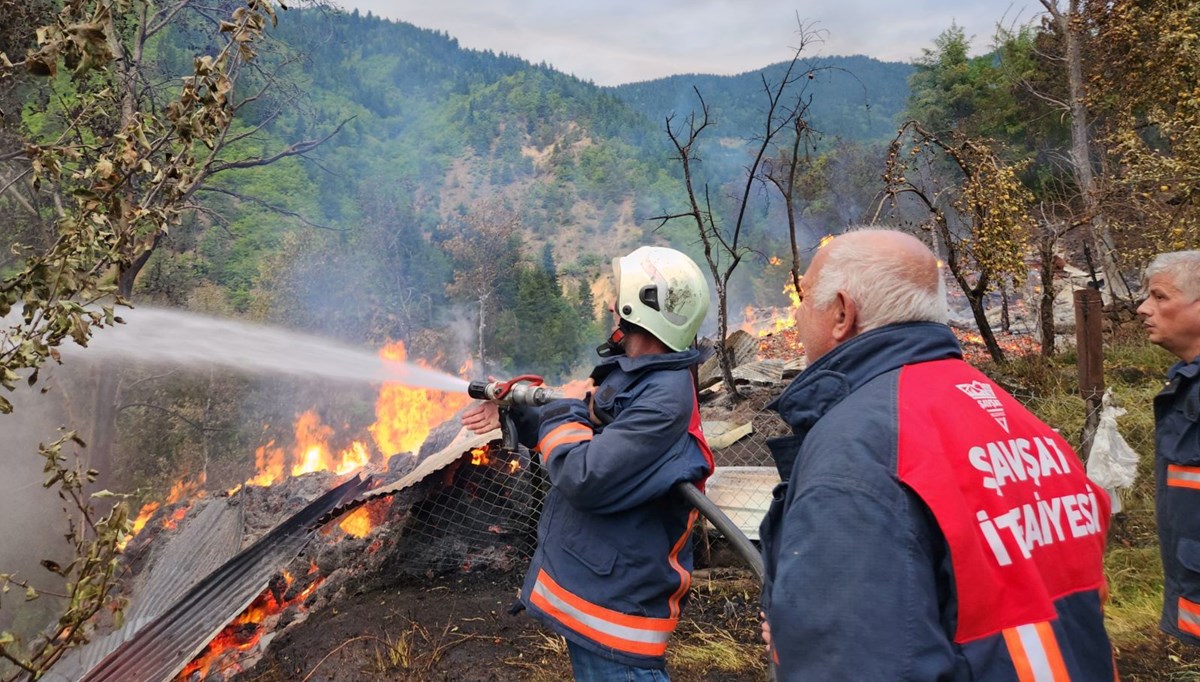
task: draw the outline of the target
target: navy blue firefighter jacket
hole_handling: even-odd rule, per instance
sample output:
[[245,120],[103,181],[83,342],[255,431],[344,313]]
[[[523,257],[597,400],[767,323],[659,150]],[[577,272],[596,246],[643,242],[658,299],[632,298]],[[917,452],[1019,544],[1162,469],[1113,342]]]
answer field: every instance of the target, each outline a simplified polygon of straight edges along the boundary
[[531,446],[533,433],[551,485],[539,520],[538,543],[520,596],[530,613],[574,643],[636,667],[662,668],[668,637],[674,629],[691,584],[692,552],[689,533],[697,512],[672,487],[680,481],[701,482],[712,472],[711,456],[700,432],[695,387],[690,367],[698,363],[699,352],[692,350],[633,358],[619,356],[607,359],[594,370],[593,408],[602,426],[592,424],[587,402],[573,399],[556,400],[538,409],[513,410],[522,441]]
[[1164,573],[1164,602],[1161,621],[1161,629],[1189,644],[1200,645],[1200,357],[1190,362],[1177,362],[1168,372],[1168,384],[1154,400],[1156,423],[1156,504],[1157,522]]

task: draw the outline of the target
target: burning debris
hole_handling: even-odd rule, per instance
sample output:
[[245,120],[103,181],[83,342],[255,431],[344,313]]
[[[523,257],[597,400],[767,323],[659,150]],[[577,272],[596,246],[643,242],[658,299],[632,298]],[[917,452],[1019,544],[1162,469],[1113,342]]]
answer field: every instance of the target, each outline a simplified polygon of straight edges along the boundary
[[267,588],[249,606],[211,640],[200,653],[188,663],[175,679],[181,681],[222,679],[243,670],[244,655],[258,647],[266,646],[288,609],[295,609],[288,623],[302,621],[305,612],[303,603],[325,582],[317,573],[316,563],[312,565],[309,575],[314,577],[305,584],[298,582],[287,569],[271,578]]
[[[374,482],[370,479],[354,478],[318,497],[244,550],[228,558],[223,553],[229,549],[231,529],[240,535],[236,506],[224,500],[210,500],[170,542],[160,543],[165,547],[141,577],[144,590],[134,595],[127,625],[64,658],[43,680],[168,680],[176,674],[232,619],[249,605],[282,566],[299,553],[325,518],[361,496]],[[209,573],[204,567],[220,562],[219,567]],[[213,533],[213,525],[226,531]],[[98,663],[92,664],[97,655],[104,656]],[[184,594],[174,598],[181,588]]]
[[[222,680],[253,663],[274,634],[356,585],[374,579],[383,566],[407,570],[485,565],[512,555],[519,531],[533,526],[517,517],[536,508],[517,498],[499,478],[529,477],[529,463],[490,452],[486,438],[461,440],[456,413],[471,401],[466,396],[385,384],[380,393],[369,437],[333,448],[335,433],[313,410],[297,416],[290,446],[267,442],[256,453],[257,470],[242,485],[214,496],[205,491],[203,477],[178,481],[165,501],[148,503],[140,510],[124,548],[129,602],[124,623],[97,624],[109,633],[65,657],[46,679],[85,680]],[[508,530],[453,539],[454,526],[438,519],[457,503],[454,518],[484,519],[488,528]],[[395,343],[382,351],[386,360],[404,361],[404,346]],[[423,547],[439,537],[440,547],[433,555]],[[426,561],[409,557],[420,544]],[[362,470],[375,477],[345,479]],[[489,504],[505,511],[488,512]]]
[[413,507],[396,551],[386,558],[381,576],[410,575],[432,572],[438,573],[489,568],[504,571],[517,569],[532,552],[538,511],[547,486],[539,468],[533,468],[528,451],[509,453],[499,448],[495,441],[469,449],[429,481],[429,495]]

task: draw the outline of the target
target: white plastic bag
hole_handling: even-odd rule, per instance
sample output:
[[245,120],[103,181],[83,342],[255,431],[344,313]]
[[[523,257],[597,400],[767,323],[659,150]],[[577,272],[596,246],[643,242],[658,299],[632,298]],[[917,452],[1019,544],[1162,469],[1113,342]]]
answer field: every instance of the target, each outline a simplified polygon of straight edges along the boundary
[[1107,389],[1102,397],[1100,421],[1093,442],[1086,468],[1087,474],[1092,481],[1108,491],[1112,500],[1112,513],[1119,512],[1121,507],[1118,489],[1131,487],[1136,479],[1139,454],[1131,448],[1118,431],[1116,419],[1126,413],[1124,409],[1111,405],[1111,389]]

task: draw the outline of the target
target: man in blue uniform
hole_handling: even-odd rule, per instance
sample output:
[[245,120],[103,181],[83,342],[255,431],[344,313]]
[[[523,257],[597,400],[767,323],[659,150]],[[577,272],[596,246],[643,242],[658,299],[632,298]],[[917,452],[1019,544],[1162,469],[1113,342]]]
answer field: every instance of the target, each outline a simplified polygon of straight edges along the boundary
[[810,364],[772,405],[792,428],[792,435],[769,442],[782,479],[760,531],[765,568],[764,629],[780,680],[1002,682],[1113,680],[1115,668],[1101,610],[1104,581],[1102,562],[1108,512],[1108,496],[1086,478],[1082,464],[1065,441],[987,377],[964,362],[955,336],[947,326],[943,278],[934,255],[919,239],[901,232],[871,228],[844,233],[817,251],[804,278],[795,324]]
[[[612,263],[618,291],[614,308],[619,327],[598,351],[604,359],[587,380],[563,387],[566,397],[536,409],[513,410],[523,444],[536,447],[551,484],[539,521],[537,546],[520,597],[530,613],[566,638],[576,680],[666,680],[664,652],[691,584],[692,552],[689,533],[698,513],[672,488],[681,481],[700,483],[712,472],[712,456],[702,434],[692,370],[700,355],[692,346],[708,308],[709,292],[701,271],[687,255],[665,247],[642,247]],[[499,426],[494,403],[484,403],[464,413],[462,423],[479,434]]]
[[1145,271],[1147,299],[1138,307],[1150,340],[1179,358],[1167,373],[1168,384],[1153,400],[1156,423],[1156,509],[1164,576],[1164,604],[1160,626],[1162,630],[1186,643],[1200,646],[1200,250],[1160,253]]

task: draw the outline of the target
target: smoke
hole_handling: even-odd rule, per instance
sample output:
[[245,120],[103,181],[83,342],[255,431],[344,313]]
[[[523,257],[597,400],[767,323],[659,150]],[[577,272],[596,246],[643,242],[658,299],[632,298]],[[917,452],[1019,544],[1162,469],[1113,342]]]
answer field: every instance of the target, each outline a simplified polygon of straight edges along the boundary
[[[68,527],[62,500],[51,490],[44,488],[43,460],[38,456],[38,444],[53,441],[59,436],[57,430],[62,421],[61,404],[56,393],[43,394],[22,384],[17,390],[5,396],[15,405],[12,414],[0,415],[0,433],[4,434],[4,475],[0,482],[0,572],[13,574],[14,579],[26,581],[39,590],[61,588],[61,580],[41,566],[41,560],[49,559],[64,565],[72,553],[63,536]],[[2,603],[4,608],[0,613],[0,627],[11,627],[14,620],[35,631],[43,624],[37,614],[54,606],[48,596],[26,604],[19,595],[21,589],[14,585],[13,590]],[[28,638],[33,632],[27,631],[19,634]],[[72,455],[64,448],[68,463]]]

